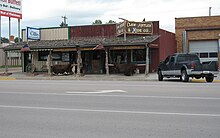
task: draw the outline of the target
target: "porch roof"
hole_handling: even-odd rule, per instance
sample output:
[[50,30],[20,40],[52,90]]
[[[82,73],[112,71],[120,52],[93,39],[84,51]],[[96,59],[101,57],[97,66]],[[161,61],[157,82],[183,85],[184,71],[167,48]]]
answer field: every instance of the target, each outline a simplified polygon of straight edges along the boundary
[[[98,45],[98,44],[102,44],[104,47],[108,47],[127,46],[144,46],[149,43],[151,43],[160,37],[159,35],[155,35],[151,36],[128,36],[126,40],[126,42],[123,37],[105,38],[78,38],[67,40],[49,40],[33,41],[29,41],[28,44],[30,50],[41,50],[50,49],[69,48],[78,48],[76,47],[85,48],[92,48]],[[5,52],[6,51],[20,50],[26,43],[27,42],[20,42],[22,43],[18,43],[12,44],[4,48]]]

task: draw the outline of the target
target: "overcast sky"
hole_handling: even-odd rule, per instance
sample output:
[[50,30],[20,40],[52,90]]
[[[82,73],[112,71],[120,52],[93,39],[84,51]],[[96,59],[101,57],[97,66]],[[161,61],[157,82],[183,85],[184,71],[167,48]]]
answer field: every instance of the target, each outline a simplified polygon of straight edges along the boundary
[[[142,21],[145,17],[146,21],[160,21],[160,28],[173,32],[175,32],[175,18],[182,17],[207,16],[209,15],[209,7],[212,7],[212,15],[220,15],[220,0],[22,0],[22,12],[23,16],[22,23],[22,29],[26,28],[26,26],[43,28],[41,27],[55,27],[60,25],[63,20],[60,16],[67,16],[68,19],[67,22],[69,26],[82,25],[89,25],[97,19],[101,19],[104,24],[110,20],[118,22],[122,21],[118,18],[121,17],[133,21]],[[2,36],[8,37],[8,18],[2,16]],[[17,36],[17,20],[12,18],[12,34]]]

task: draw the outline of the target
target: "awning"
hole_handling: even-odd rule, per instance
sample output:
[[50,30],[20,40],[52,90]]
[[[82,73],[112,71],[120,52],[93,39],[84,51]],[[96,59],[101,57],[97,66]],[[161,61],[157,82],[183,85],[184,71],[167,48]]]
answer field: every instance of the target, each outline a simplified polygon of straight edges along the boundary
[[29,44],[25,44],[21,49],[20,52],[26,52],[30,51],[30,49],[28,45]]

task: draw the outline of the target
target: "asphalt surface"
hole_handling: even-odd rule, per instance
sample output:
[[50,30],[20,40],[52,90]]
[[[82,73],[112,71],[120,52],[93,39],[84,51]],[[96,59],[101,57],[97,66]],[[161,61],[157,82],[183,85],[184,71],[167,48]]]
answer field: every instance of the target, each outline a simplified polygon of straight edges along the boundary
[[16,80],[14,81],[0,81],[0,137],[7,138],[46,138],[68,138],[72,137],[93,138],[132,138],[161,137],[165,138],[176,137],[180,138],[193,137],[199,137],[203,138],[212,137],[220,137],[220,87],[219,83],[183,83],[175,80],[159,82],[155,81],[92,81],[81,81],[73,80],[69,81],[43,80]]

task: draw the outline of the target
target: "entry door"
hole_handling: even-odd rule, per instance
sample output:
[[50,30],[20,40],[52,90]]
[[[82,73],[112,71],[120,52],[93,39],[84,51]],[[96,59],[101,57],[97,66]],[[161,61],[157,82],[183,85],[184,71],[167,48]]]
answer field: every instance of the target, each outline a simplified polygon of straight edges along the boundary
[[97,73],[100,74],[98,73],[103,74],[105,71],[105,65],[104,67],[105,63],[104,65],[105,59],[105,55],[104,51],[99,51],[101,50],[97,51],[93,51],[92,67],[92,69],[93,73]]
[[30,52],[24,52],[24,62],[23,71],[26,72],[26,68],[29,63],[31,63],[32,56]]

